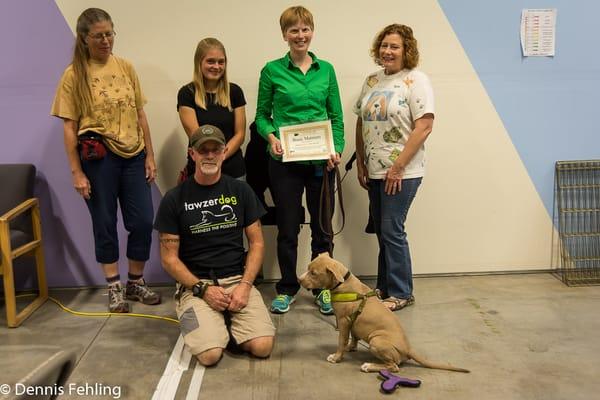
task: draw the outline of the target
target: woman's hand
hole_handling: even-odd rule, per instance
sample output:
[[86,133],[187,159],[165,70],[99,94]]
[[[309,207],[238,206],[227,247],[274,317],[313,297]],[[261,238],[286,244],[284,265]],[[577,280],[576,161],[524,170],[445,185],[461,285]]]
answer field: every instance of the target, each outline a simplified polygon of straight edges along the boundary
[[330,159],[327,160],[327,171],[330,171],[334,169],[335,167],[336,166],[340,164],[341,160],[341,158],[339,154],[337,153],[330,155]]
[[428,113],[415,121],[415,126],[401,152],[395,160],[393,165],[386,173],[385,192],[389,195],[393,195],[401,191],[401,181],[405,172],[405,166],[408,165],[418,151],[423,145],[428,136],[432,130],[434,116],[432,113]]
[[280,157],[283,155],[283,151],[281,143],[279,139],[272,133],[268,135],[268,139],[270,146],[270,150],[271,154],[275,156]]
[[145,173],[146,179],[148,183],[152,183],[155,179],[157,175],[157,170],[154,158],[152,155],[146,154],[145,165]]
[[404,168],[398,166],[395,164],[386,172],[385,185],[385,190],[386,194],[390,195],[394,195],[401,191],[401,183],[404,172]]
[[84,173],[81,171],[73,174],[73,185],[75,189],[84,199],[89,200],[91,196],[91,185],[88,179]]
[[368,182],[369,182],[368,173],[367,167],[359,162],[357,162],[357,176],[359,183],[361,187],[367,190],[369,189]]

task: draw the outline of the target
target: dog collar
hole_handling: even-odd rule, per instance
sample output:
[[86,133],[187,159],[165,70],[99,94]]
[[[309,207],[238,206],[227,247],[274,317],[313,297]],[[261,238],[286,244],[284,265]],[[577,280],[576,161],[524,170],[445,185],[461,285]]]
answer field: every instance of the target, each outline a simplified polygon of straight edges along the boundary
[[349,270],[348,270],[346,274],[344,275],[343,280],[342,282],[337,282],[339,283],[329,290],[333,290],[335,289],[339,286],[350,277],[351,273]]

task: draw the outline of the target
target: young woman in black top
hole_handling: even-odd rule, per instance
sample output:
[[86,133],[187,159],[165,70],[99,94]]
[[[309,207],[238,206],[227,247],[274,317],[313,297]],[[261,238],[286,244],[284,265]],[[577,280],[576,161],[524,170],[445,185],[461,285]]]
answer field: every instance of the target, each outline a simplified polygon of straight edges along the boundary
[[[227,58],[224,46],[220,41],[214,38],[205,38],[198,43],[194,58],[194,66],[193,81],[185,85],[179,90],[177,108],[182,125],[188,137],[201,126],[208,124],[216,126],[224,133],[227,141],[227,147],[222,172],[234,178],[243,178],[245,174],[245,166],[240,146],[244,143],[246,124],[245,107],[246,103],[242,89],[237,85],[228,81],[227,74]],[[188,157],[188,176],[192,175],[194,170],[193,161]]]

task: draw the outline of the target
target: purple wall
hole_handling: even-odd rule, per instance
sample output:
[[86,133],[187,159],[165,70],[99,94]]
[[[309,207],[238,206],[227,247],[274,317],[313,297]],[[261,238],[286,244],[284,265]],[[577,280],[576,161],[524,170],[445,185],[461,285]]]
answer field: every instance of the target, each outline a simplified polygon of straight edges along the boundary
[[[56,4],[50,0],[5,0],[0,3],[0,35],[3,39],[2,43],[3,55],[0,65],[0,119],[2,123],[0,138],[0,163],[33,163],[37,169],[36,196],[40,198],[48,282],[51,287],[101,285],[105,283],[102,272],[95,261],[91,222],[85,203],[73,189],[68,165],[63,146],[62,121],[49,115],[50,109],[57,83],[64,69],[69,63],[72,55],[73,35]],[[161,267],[155,234],[150,261],[146,268],[146,277],[149,282],[172,282]],[[121,254],[125,254],[126,233],[120,223]],[[153,198],[156,210],[161,197],[157,187],[153,185]],[[120,261],[121,276],[127,275],[126,258]]]

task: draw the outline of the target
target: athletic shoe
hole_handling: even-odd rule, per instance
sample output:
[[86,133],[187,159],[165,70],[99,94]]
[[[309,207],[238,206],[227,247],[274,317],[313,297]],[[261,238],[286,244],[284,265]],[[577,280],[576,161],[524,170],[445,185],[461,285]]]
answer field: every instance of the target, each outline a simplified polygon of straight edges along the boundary
[[326,315],[330,315],[335,314],[331,304],[331,296],[329,290],[323,290],[315,297],[315,303],[319,306],[319,310],[322,314]]
[[271,304],[270,310],[272,313],[279,314],[287,313],[290,309],[290,305],[295,302],[295,297],[289,295],[279,294],[274,299]]
[[109,303],[108,308],[109,312],[114,313],[126,313],[130,312],[129,305],[125,300],[124,293],[124,289],[121,282],[117,282],[108,286],[108,301]]
[[131,300],[138,301],[144,304],[151,305],[155,305],[161,303],[161,298],[159,294],[149,289],[145,282],[143,278],[136,281],[128,281],[126,288],[126,299]]

